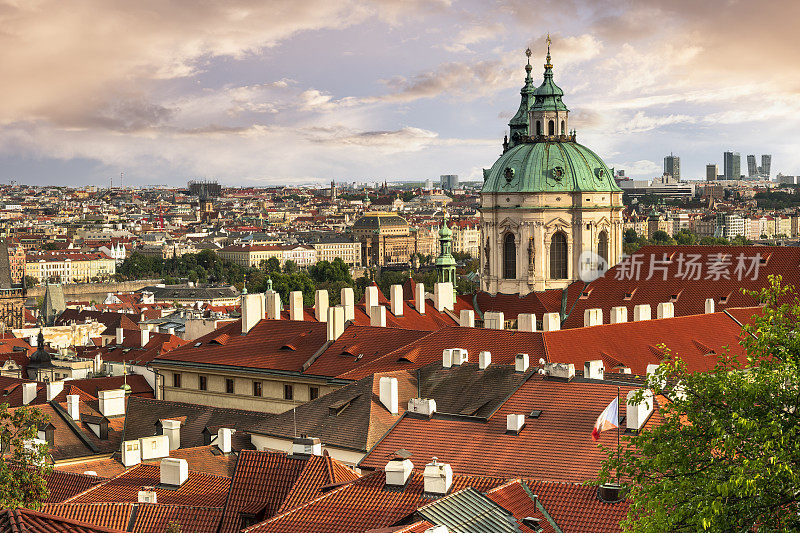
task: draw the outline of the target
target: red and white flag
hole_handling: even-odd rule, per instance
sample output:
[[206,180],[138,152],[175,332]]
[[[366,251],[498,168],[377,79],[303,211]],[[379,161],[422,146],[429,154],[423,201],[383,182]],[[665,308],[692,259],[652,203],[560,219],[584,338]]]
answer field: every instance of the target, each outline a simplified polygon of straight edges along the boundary
[[592,437],[594,441],[599,440],[600,433],[603,431],[619,427],[619,410],[618,397],[616,397],[599,416],[597,419],[592,432]]

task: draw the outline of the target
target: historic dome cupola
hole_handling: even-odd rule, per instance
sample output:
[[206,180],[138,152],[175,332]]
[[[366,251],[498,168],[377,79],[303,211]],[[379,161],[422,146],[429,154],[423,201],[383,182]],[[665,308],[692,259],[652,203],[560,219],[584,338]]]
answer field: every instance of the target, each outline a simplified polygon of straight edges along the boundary
[[568,127],[568,118],[569,110],[563,102],[563,90],[554,83],[553,76],[553,67],[551,63],[550,46],[551,42],[548,34],[547,41],[547,52],[543,83],[534,90],[534,100],[529,112],[529,128],[534,141],[551,140],[572,140]]

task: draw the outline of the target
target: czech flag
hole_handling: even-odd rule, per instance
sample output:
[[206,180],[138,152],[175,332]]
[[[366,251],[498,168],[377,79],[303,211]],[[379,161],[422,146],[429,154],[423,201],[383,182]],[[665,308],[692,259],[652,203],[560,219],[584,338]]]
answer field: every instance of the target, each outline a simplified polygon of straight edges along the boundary
[[592,432],[592,437],[594,441],[599,440],[600,433],[603,431],[619,427],[619,400],[617,396],[614,399],[599,416],[597,419]]

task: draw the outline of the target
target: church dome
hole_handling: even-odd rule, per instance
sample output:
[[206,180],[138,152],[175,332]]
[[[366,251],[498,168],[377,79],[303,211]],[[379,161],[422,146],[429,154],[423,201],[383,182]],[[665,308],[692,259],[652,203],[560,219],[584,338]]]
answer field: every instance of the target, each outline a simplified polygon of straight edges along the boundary
[[612,173],[599,156],[586,147],[573,141],[557,141],[524,142],[509,149],[499,158],[489,170],[484,170],[484,180],[483,193],[527,193],[550,192],[620,192],[619,188],[614,181]]

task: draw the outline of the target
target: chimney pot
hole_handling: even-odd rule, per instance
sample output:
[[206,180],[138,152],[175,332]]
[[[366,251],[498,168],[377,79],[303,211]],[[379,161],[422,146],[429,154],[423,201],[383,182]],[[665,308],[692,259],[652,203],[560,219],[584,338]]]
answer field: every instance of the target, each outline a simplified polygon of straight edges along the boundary
[[633,321],[641,321],[650,320],[652,317],[652,312],[650,304],[642,304],[634,306],[634,314]]
[[379,385],[379,398],[381,402],[391,414],[395,415],[399,413],[398,386],[398,380],[394,377],[384,376],[380,378]]
[[560,329],[560,313],[545,313],[543,316],[543,331],[555,331]]
[[185,459],[169,458],[169,457],[161,460],[160,467],[160,481],[162,485],[182,486],[188,478],[188,464]]
[[610,315],[610,324],[622,323],[627,322],[628,314],[627,307],[623,306],[617,306],[611,308]]
[[491,353],[488,351],[481,351],[479,354],[479,369],[482,370],[486,369],[491,363]]
[[517,327],[518,331],[531,332],[536,332],[536,315],[529,313],[519,313],[517,319]]
[[505,325],[504,312],[499,312],[489,311],[484,314],[484,329],[491,329],[500,330],[504,329]]
[[424,471],[424,492],[429,494],[442,495],[447,494],[452,484],[453,474],[451,466],[446,463],[439,463],[435,457],[431,463],[426,464]]
[[464,309],[460,311],[459,320],[459,327],[474,327],[474,323],[475,319],[473,310]]
[[396,284],[390,287],[390,301],[391,313],[395,316],[402,316],[404,304],[403,299],[403,290],[402,285]]
[[657,319],[670,318],[674,318],[674,303],[670,302],[663,302],[658,304],[657,309]]

